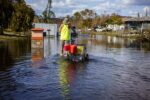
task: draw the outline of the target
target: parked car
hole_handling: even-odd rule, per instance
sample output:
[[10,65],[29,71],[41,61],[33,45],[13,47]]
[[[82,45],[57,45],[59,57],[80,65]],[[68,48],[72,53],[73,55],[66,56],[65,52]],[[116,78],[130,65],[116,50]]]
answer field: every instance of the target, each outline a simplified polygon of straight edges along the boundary
[[91,31],[93,29],[89,28],[88,27],[88,31]]
[[99,32],[104,32],[108,30],[107,28],[97,28],[96,31]]

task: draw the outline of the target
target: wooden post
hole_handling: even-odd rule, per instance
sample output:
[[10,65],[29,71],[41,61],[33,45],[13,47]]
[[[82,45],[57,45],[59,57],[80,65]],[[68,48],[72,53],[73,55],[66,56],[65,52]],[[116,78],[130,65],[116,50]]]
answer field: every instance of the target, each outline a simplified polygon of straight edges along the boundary
[[40,28],[35,28],[31,30],[32,32],[31,31],[32,35],[31,37],[32,39],[32,48],[43,48],[43,42],[44,38],[43,33],[44,29]]
[[32,60],[33,62],[38,61],[42,59],[43,59],[44,55],[44,40],[43,33],[44,29],[40,28],[35,28],[31,30],[32,35],[31,38],[31,44],[32,56]]

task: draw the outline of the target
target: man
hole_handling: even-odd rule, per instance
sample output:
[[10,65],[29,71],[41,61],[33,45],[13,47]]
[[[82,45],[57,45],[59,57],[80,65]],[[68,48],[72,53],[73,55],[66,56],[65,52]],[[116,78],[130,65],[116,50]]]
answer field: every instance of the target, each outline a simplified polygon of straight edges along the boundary
[[70,38],[70,25],[68,17],[67,19],[66,17],[63,21],[63,22],[60,27],[59,30],[60,34],[61,46],[61,51],[60,55],[62,56],[64,54],[64,50],[63,49],[65,44],[69,44]]

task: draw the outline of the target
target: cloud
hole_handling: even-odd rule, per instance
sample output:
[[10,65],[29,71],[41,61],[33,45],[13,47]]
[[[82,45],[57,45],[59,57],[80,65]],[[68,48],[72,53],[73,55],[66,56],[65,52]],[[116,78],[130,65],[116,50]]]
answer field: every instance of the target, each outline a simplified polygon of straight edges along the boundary
[[[57,17],[62,16],[71,15],[77,11],[80,11],[86,8],[94,10],[99,14],[101,14],[105,12],[107,12],[107,14],[116,13],[123,15],[131,15],[135,13],[133,12],[145,12],[142,10],[146,8],[144,7],[150,7],[150,0],[87,0],[89,1],[85,0],[52,0],[52,9],[55,13]],[[27,3],[28,4],[32,6],[32,8],[37,12],[35,13],[41,14],[44,10],[45,9],[47,4],[47,0],[25,0]],[[132,11],[133,13],[130,12]]]
[[52,7],[64,7],[66,4],[62,1],[58,2],[54,2],[52,3]]
[[47,1],[48,0],[25,0],[28,5],[32,5],[31,6],[36,12],[38,14],[42,13],[42,10],[43,12],[46,7]]
[[116,2],[106,1],[108,2],[104,1],[102,2],[101,2],[94,7],[93,6],[94,11],[95,9],[97,13],[98,12],[100,14],[108,14],[117,13],[121,13],[122,12],[121,8],[122,9],[125,7]]
[[144,5],[147,6],[145,5],[149,6],[150,4],[150,0],[123,0],[124,4],[131,5]]
[[69,6],[70,5],[72,4],[72,0],[66,0],[66,2]]

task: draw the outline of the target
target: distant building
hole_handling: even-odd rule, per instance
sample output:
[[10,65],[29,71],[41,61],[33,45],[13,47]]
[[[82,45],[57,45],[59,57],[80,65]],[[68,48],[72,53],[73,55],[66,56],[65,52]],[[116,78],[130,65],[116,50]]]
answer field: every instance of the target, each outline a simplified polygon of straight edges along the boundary
[[45,33],[47,34],[45,35],[57,36],[58,34],[57,35],[58,31],[58,25],[57,24],[53,24],[41,23],[34,23],[34,28],[43,28]]
[[150,28],[150,17],[133,17],[131,18],[127,18],[123,19],[125,25],[125,29],[128,30],[138,30],[136,31],[141,32],[145,29],[146,29]]

